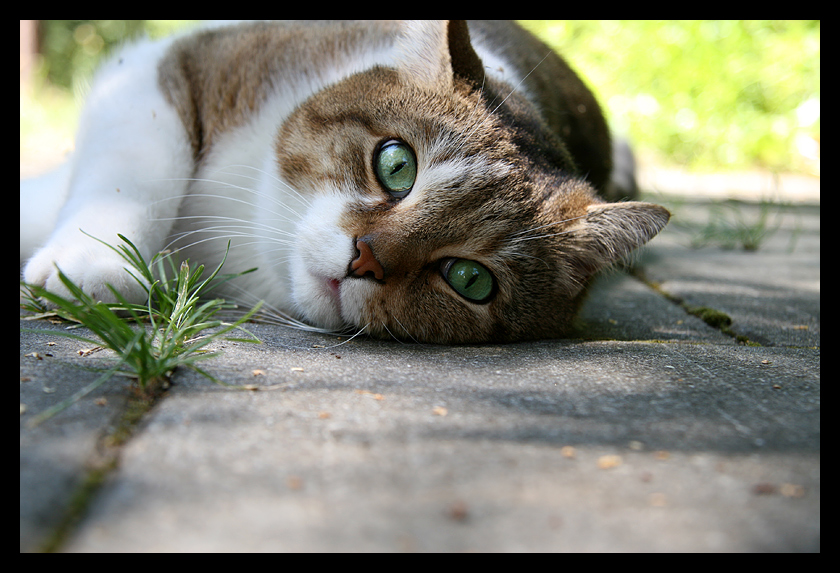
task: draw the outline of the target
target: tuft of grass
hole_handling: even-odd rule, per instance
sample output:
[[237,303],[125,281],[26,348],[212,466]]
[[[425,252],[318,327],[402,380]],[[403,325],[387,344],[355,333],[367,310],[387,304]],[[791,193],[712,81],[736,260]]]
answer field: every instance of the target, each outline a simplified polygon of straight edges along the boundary
[[747,251],[757,251],[764,241],[775,233],[781,226],[782,209],[783,205],[763,200],[759,206],[757,217],[747,218],[739,205],[733,202],[725,202],[711,206],[708,223],[696,232],[691,239],[691,248],[700,248],[711,245],[726,249],[742,248]]
[[[177,269],[172,258],[163,253],[156,254],[148,264],[133,243],[123,235],[117,235],[125,243],[117,247],[96,239],[118,253],[130,266],[125,269],[144,289],[148,296],[145,305],[130,304],[115,288],[107,286],[118,302],[109,304],[94,300],[58,269],[59,278],[71,294],[73,299],[65,298],[38,286],[20,283],[24,298],[23,308],[36,313],[34,319],[52,314],[83,325],[95,335],[94,339],[67,332],[56,334],[112,349],[119,357],[117,364],[71,397],[36,416],[31,423],[37,424],[57,413],[97,388],[119,372],[128,373],[135,378],[141,394],[152,395],[168,386],[169,377],[176,368],[185,367],[196,371],[216,383],[230,387],[197,366],[198,362],[217,356],[218,352],[210,352],[204,347],[220,338],[244,342],[261,342],[241,326],[260,309],[261,302],[234,323],[225,322],[217,317],[218,312],[237,308],[221,298],[205,299],[206,294],[221,283],[257,269],[251,269],[235,275],[219,275],[228,253],[208,278],[203,278],[205,268],[202,264],[193,270],[186,260]],[[248,334],[246,338],[224,336],[235,330]],[[55,308],[47,309],[47,303]]]

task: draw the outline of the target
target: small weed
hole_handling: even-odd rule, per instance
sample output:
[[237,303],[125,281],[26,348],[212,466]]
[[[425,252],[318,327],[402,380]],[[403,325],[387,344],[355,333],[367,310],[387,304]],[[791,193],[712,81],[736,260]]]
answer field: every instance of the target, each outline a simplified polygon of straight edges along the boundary
[[[47,291],[41,287],[20,283],[25,300],[22,308],[35,312],[34,319],[54,314],[87,327],[99,340],[92,339],[66,332],[58,334],[111,349],[119,355],[118,363],[92,383],[61,403],[39,414],[31,423],[37,424],[72,404],[104,383],[118,372],[127,372],[136,379],[141,393],[152,395],[168,384],[169,375],[178,367],[188,367],[219,384],[229,386],[198,367],[195,363],[219,355],[204,348],[221,337],[230,340],[259,343],[258,339],[241,326],[259,310],[261,302],[234,323],[226,323],[214,316],[220,311],[237,308],[222,299],[201,300],[202,296],[219,284],[256,269],[233,275],[218,276],[228,253],[209,277],[203,279],[204,265],[192,270],[186,260],[177,269],[171,258],[162,253],[155,255],[150,263],[146,262],[138,250],[126,237],[118,235],[125,244],[117,247],[101,242],[122,256],[131,266],[125,270],[147,291],[148,299],[145,305],[130,304],[114,288],[108,286],[118,302],[108,304],[94,300],[59,270],[59,277],[74,299],[68,299]],[[231,338],[223,336],[234,330],[241,330],[248,338]],[[45,303],[55,307],[50,311]]]
[[700,248],[707,246],[717,246],[724,249],[730,249],[741,248],[747,251],[756,251],[764,241],[781,227],[782,209],[783,205],[774,202],[764,201],[760,203],[757,216],[753,218],[747,218],[739,204],[727,201],[710,207],[708,223],[697,232],[691,239],[691,247]]

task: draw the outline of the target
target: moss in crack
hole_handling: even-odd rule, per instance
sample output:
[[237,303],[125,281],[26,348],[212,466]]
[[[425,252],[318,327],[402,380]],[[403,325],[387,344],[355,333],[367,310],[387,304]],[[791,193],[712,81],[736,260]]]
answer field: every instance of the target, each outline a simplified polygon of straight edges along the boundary
[[692,307],[683,303],[683,307],[685,311],[699,318],[712,327],[720,330],[726,332],[732,324],[732,319],[726,313],[712,308],[704,307]]
[[750,346],[760,346],[762,345],[751,341],[747,336],[738,334],[731,328],[733,321],[731,317],[725,313],[716,309],[705,307],[692,307],[683,302],[679,304],[687,313],[697,317],[704,321],[708,325],[731,337],[735,338],[738,343]]
[[116,458],[114,457],[89,470],[70,498],[61,520],[51,534],[40,547],[40,552],[49,553],[59,551],[87,511],[90,504],[107,477],[116,466]]
[[120,450],[135,432],[140,423],[169,387],[169,379],[159,379],[142,391],[138,386],[133,386],[125,407],[116,420],[112,429],[100,438],[95,452],[87,462],[87,471],[71,497],[58,524],[49,536],[40,546],[40,552],[48,553],[60,551],[75,531],[78,525],[85,516],[101,488],[114,470],[118,468]]
[[733,338],[739,343],[749,346],[763,346],[760,344],[750,340],[747,336],[739,334],[732,328],[733,322],[732,318],[727,314],[714,308],[698,306],[692,306],[686,303],[685,300],[662,289],[660,283],[650,280],[639,268],[634,268],[631,274],[646,285],[671,302],[682,308],[685,312],[702,320],[708,325]]

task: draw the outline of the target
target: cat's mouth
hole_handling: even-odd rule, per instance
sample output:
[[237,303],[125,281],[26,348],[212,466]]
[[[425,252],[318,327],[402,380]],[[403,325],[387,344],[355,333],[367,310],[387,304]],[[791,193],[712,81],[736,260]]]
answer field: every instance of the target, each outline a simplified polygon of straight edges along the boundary
[[327,285],[330,290],[337,299],[338,297],[340,302],[339,293],[340,281],[337,279],[327,279]]
[[332,278],[326,278],[325,282],[327,290],[334,302],[337,308],[338,315],[341,316],[341,311],[340,284],[340,280]]

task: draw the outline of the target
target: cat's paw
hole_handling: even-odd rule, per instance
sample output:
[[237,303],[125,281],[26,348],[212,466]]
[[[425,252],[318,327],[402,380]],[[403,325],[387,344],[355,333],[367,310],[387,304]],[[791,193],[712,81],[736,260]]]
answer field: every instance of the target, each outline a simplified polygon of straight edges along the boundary
[[26,283],[42,287],[51,292],[70,300],[75,299],[59,278],[58,269],[94,300],[110,303],[118,301],[107,285],[110,285],[130,303],[142,304],[146,301],[147,295],[145,290],[125,269],[129,264],[117,254],[103,245],[91,241],[75,242],[68,244],[56,244],[52,243],[41,249],[28,261],[23,273],[23,279]]

